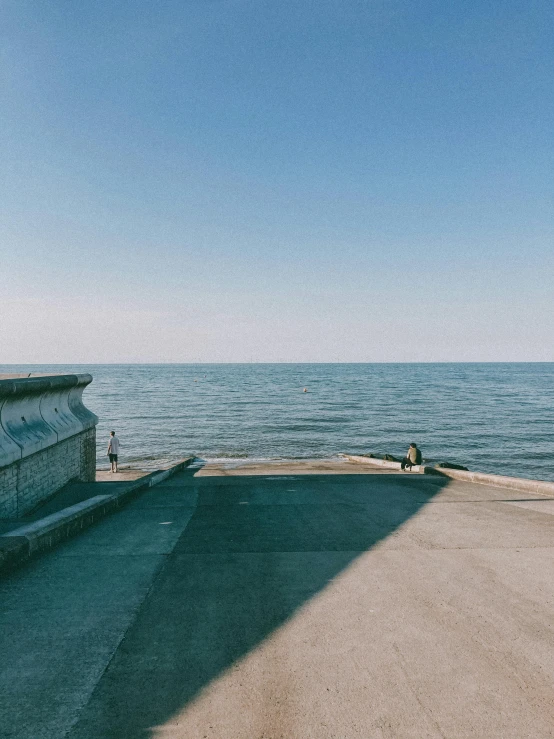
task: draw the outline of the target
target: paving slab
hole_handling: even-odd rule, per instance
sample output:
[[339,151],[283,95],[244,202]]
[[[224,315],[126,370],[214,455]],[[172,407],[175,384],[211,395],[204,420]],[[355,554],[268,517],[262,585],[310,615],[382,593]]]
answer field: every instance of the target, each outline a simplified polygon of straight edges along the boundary
[[113,482],[132,481],[148,475],[151,471],[127,467],[125,468],[120,468],[118,472],[114,473],[110,470],[96,469],[96,482]]

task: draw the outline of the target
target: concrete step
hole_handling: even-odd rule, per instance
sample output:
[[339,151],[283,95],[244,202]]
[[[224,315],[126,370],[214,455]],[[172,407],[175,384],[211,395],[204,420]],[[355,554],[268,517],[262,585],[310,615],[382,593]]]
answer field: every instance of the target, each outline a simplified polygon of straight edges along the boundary
[[[26,523],[14,522],[14,527],[0,535],[0,575],[10,572],[24,563],[31,557],[48,550],[65,540],[85,529],[105,516],[119,509],[142,491],[159,483],[180,472],[192,462],[195,457],[187,457],[171,467],[140,476],[133,475],[125,481],[89,483],[85,486],[90,494],[86,499],[50,513],[46,505],[43,516]],[[117,488],[112,492],[105,492],[112,485]],[[94,494],[96,489],[101,494]]]

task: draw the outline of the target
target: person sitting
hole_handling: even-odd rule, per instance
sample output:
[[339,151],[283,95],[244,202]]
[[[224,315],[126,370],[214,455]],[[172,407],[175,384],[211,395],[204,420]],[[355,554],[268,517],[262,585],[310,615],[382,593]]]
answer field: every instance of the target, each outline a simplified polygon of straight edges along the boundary
[[422,461],[422,456],[421,452],[415,443],[411,443],[406,456],[401,462],[401,470],[407,469],[411,470],[413,465],[420,465]]

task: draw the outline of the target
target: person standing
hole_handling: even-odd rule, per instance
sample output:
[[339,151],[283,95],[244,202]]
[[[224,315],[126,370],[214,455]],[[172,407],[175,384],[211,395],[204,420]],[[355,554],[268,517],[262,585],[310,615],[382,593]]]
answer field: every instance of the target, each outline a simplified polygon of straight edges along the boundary
[[115,431],[111,431],[110,436],[107,453],[109,457],[111,466],[111,473],[117,473],[119,448],[120,444],[118,437],[115,435]]
[[403,470],[407,468],[411,469],[413,465],[420,465],[422,461],[422,456],[421,452],[415,443],[411,443],[406,456],[401,462],[401,469]]

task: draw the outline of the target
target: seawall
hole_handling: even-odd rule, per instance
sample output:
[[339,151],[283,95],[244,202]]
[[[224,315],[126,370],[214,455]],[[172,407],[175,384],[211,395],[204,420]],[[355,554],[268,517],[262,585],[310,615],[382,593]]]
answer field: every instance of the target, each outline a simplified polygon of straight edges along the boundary
[[83,405],[82,396],[85,387],[93,381],[90,374],[68,375],[0,375],[0,518],[19,518],[52,495],[70,480],[89,482],[95,480],[96,429],[97,417]]

